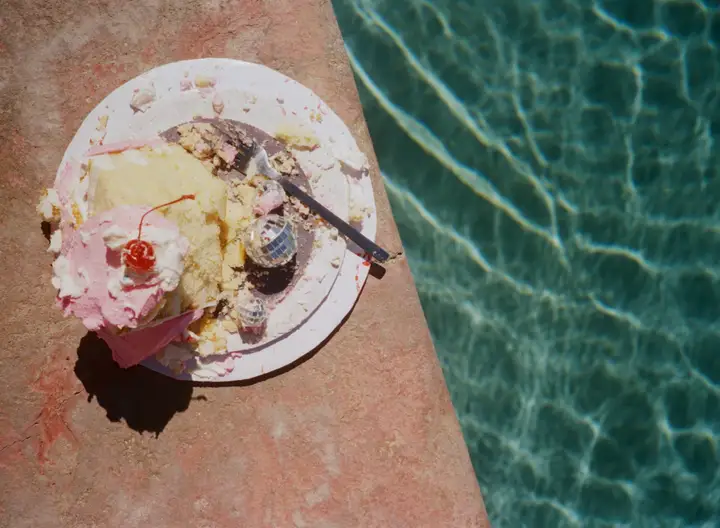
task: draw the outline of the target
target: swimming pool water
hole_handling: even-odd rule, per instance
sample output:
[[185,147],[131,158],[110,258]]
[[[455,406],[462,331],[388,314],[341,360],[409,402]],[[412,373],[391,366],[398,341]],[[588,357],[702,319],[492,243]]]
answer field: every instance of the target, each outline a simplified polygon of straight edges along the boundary
[[719,434],[720,415],[720,10],[709,0],[334,0],[380,165],[432,333],[494,527],[720,526]]

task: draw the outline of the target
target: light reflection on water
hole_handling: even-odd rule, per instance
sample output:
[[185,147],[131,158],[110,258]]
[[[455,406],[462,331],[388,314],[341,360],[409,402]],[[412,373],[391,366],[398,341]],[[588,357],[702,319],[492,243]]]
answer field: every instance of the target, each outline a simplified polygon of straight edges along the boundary
[[396,218],[494,527],[720,526],[720,487],[717,446],[720,429],[720,162],[720,13],[709,1],[652,0],[333,0],[359,86],[365,111]]

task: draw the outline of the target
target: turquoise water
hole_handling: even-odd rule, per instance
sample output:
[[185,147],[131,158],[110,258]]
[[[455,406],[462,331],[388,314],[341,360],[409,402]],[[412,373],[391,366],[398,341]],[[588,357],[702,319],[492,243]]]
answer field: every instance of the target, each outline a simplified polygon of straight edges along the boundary
[[711,2],[655,0],[334,0],[392,205],[494,527],[720,526],[720,487],[718,445],[720,430],[720,75],[720,14]]

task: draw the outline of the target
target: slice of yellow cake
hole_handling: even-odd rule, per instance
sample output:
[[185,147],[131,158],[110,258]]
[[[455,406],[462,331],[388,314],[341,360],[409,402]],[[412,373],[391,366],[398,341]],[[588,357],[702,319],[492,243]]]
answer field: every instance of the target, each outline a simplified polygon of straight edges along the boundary
[[93,157],[90,163],[91,188],[89,193],[91,214],[97,214],[122,205],[144,205],[150,207],[173,200],[184,194],[195,194],[195,200],[187,200],[158,211],[178,225],[180,232],[190,241],[190,249],[185,262],[185,269],[178,288],[169,297],[159,317],[175,315],[190,308],[198,307],[217,299],[220,292],[223,275],[223,253],[227,231],[225,220],[227,199],[227,189],[225,183],[212,175],[202,162],[177,145],[168,145],[156,149],[144,148]]
[[253,205],[257,189],[234,180],[230,185],[229,196],[226,212],[226,222],[228,226],[228,241],[225,252],[223,267],[223,286],[225,290],[232,291],[236,290],[240,284],[238,275],[233,271],[244,266],[245,262],[245,251],[243,241],[243,233],[253,220]]

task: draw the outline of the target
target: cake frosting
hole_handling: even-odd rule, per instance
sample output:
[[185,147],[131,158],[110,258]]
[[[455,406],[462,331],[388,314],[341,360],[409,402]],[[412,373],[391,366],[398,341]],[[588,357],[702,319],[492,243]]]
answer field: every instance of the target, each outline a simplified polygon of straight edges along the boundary
[[179,146],[167,145],[154,148],[133,148],[122,151],[111,151],[90,157],[89,176],[90,181],[89,200],[91,214],[96,215],[121,206],[157,204],[171,200],[181,194],[193,194],[196,199],[177,204],[162,211],[167,219],[172,221],[190,242],[190,248],[186,257],[185,268],[177,288],[168,297],[167,302],[160,315],[164,317],[173,316],[216,300],[220,292],[222,276],[223,247],[227,229],[225,222],[227,191],[224,182],[214,177],[200,161]]
[[[143,360],[161,351],[173,343],[179,341],[189,325],[204,314],[203,308],[186,312],[178,316],[157,323],[152,325],[119,335],[109,329],[100,329],[97,334],[106,342],[111,349],[113,358],[123,369],[138,364]],[[183,348],[187,357],[186,359],[192,357],[191,349]]]
[[148,211],[148,207],[124,206],[91,217],[77,229],[62,228],[63,240],[59,254],[53,265],[53,284],[58,290],[58,302],[66,315],[73,315],[81,319],[88,330],[135,328],[150,317],[164,300],[165,294],[177,289],[184,266],[184,260],[190,245],[174,223],[167,220],[159,213],[153,212],[145,217],[142,234],[144,239],[154,247],[156,259],[155,266],[146,273],[138,273],[127,266],[123,258],[123,251],[126,243],[137,237],[138,227],[142,216]]
[[[84,163],[68,162],[60,172],[54,187],[45,191],[37,207],[38,213],[51,227],[49,251],[55,254],[52,283],[58,289],[58,303],[65,315],[79,317],[88,330],[95,331],[108,343],[118,364],[127,368],[158,352],[175,340],[194,353],[203,356],[226,351],[225,341],[206,311],[217,304],[223,277],[223,255],[227,228],[224,222],[227,192],[225,183],[214,176],[200,160],[180,146],[167,143],[159,138],[148,141],[129,141],[90,148]],[[128,260],[131,244],[139,242],[142,231],[142,242],[136,249],[149,245],[153,262],[147,270],[137,270]],[[154,212],[154,206],[173,205]],[[137,253],[142,258],[146,249]]]
[[[58,304],[67,316],[77,316],[89,330],[96,332],[111,348],[114,360],[124,369],[152,356],[176,373],[189,372],[196,378],[214,378],[229,373],[234,366],[233,354],[273,339],[307,317],[308,310],[302,302],[293,310],[284,309],[280,325],[268,325],[269,317],[297,284],[306,289],[305,269],[318,246],[315,229],[325,230],[302,204],[286,195],[282,187],[264,176],[243,171],[242,159],[259,144],[264,145],[275,168],[306,189],[309,180],[286,147],[292,146],[306,153],[317,150],[309,140],[300,145],[284,136],[285,144],[250,126],[219,119],[210,122],[199,120],[179,125],[147,141],[133,139],[117,143],[93,145],[79,162],[64,163],[53,187],[44,193],[36,210],[50,226],[49,252],[55,254],[52,283],[58,290]],[[286,267],[249,257],[245,232],[258,218],[278,215],[301,234],[299,243],[291,248],[298,258]],[[312,277],[317,283],[329,270],[336,275],[337,265],[314,268]],[[151,256],[153,265],[139,269],[138,263]]]

